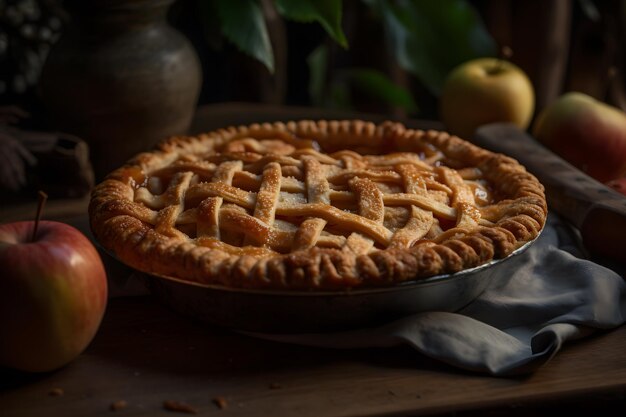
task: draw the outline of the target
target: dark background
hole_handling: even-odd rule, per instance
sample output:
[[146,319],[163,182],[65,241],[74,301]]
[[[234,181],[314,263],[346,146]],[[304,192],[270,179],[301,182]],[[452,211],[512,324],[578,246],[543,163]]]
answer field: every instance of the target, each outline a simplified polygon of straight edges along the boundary
[[[436,98],[414,77],[403,70],[390,57],[379,22],[374,21],[360,1],[345,0],[343,12],[343,28],[350,44],[348,51],[331,42],[320,25],[299,23],[282,19],[268,19],[268,25],[276,58],[276,71],[272,76],[260,63],[240,52],[232,43],[218,37],[209,17],[199,12],[197,0],[177,0],[169,12],[170,23],[190,39],[201,60],[205,79],[198,104],[239,101],[308,106],[314,104],[308,94],[309,70],[305,59],[319,45],[326,42],[331,50],[329,72],[351,66],[378,68],[412,94],[420,110],[408,116],[430,119],[437,119]],[[622,73],[624,49],[623,2],[616,0],[593,1],[569,0],[472,0],[471,4],[476,8],[489,32],[499,45],[509,45],[515,53],[510,59],[526,71],[537,89],[537,111],[565,91],[578,90],[624,108]],[[69,18],[60,0],[0,0],[0,9],[26,3],[36,3],[40,11],[39,17],[30,21],[37,28],[47,28],[51,35],[44,40],[28,40],[24,35],[24,25],[11,20],[11,16],[0,11],[0,103],[21,105],[35,116],[28,122],[35,125],[40,122],[41,107],[38,96],[36,78],[45,58],[43,53],[35,59],[33,52],[43,45],[48,49],[62,33]],[[405,112],[351,88],[349,106],[353,110],[401,115]],[[13,85],[16,76],[29,79],[29,85]]]

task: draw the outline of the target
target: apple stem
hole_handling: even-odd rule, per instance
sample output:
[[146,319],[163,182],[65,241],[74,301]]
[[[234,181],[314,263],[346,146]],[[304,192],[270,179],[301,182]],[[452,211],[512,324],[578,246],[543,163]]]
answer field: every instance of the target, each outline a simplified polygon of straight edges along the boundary
[[38,194],[39,198],[38,203],[36,215],[34,227],[32,235],[31,240],[33,243],[35,241],[44,206],[47,200],[48,196],[45,192],[39,190]]
[[510,47],[505,45],[501,48],[494,66],[489,73],[496,74],[500,72],[503,68],[504,62],[509,59],[513,56],[513,52]]

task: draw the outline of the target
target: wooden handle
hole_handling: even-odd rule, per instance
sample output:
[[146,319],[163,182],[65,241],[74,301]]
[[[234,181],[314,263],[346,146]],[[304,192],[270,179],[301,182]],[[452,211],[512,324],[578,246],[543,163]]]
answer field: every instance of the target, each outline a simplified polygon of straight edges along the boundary
[[535,139],[514,125],[498,123],[486,125],[479,129],[472,142],[486,149],[507,155],[516,159],[541,181],[545,187],[549,207],[569,221],[580,230],[586,248],[595,255],[621,263],[626,265],[626,197],[585,174],[546,148]]

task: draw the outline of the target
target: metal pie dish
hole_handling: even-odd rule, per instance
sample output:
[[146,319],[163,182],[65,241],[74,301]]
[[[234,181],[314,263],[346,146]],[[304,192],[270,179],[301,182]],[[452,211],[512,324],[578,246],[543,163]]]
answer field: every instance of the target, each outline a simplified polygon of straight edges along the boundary
[[451,274],[445,274],[417,280],[404,282],[385,287],[363,288],[341,291],[289,291],[244,289],[198,283],[167,276],[138,271],[137,275],[160,302],[178,313],[202,322],[237,330],[262,333],[286,334],[303,333],[321,333],[377,326],[406,316],[429,311],[441,311],[454,312],[472,302],[490,285],[496,276],[506,276],[503,271],[511,268],[510,260],[525,252],[539,237],[522,245],[505,258],[494,260],[476,267]]

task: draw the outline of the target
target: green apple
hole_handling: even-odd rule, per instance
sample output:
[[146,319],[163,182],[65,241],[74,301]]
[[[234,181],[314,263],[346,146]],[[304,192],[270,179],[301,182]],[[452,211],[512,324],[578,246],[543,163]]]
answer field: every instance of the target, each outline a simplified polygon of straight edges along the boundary
[[448,132],[470,140],[479,126],[495,122],[507,122],[512,123],[524,130],[528,127],[534,113],[535,97],[533,85],[523,70],[508,60],[497,58],[478,58],[464,63],[454,68],[446,78],[439,102],[441,121],[445,124]]
[[603,183],[626,175],[626,113],[619,109],[597,100],[590,96],[577,92],[571,92],[563,95],[541,111],[534,122],[532,131],[533,135],[547,147],[560,156],[595,179]]

